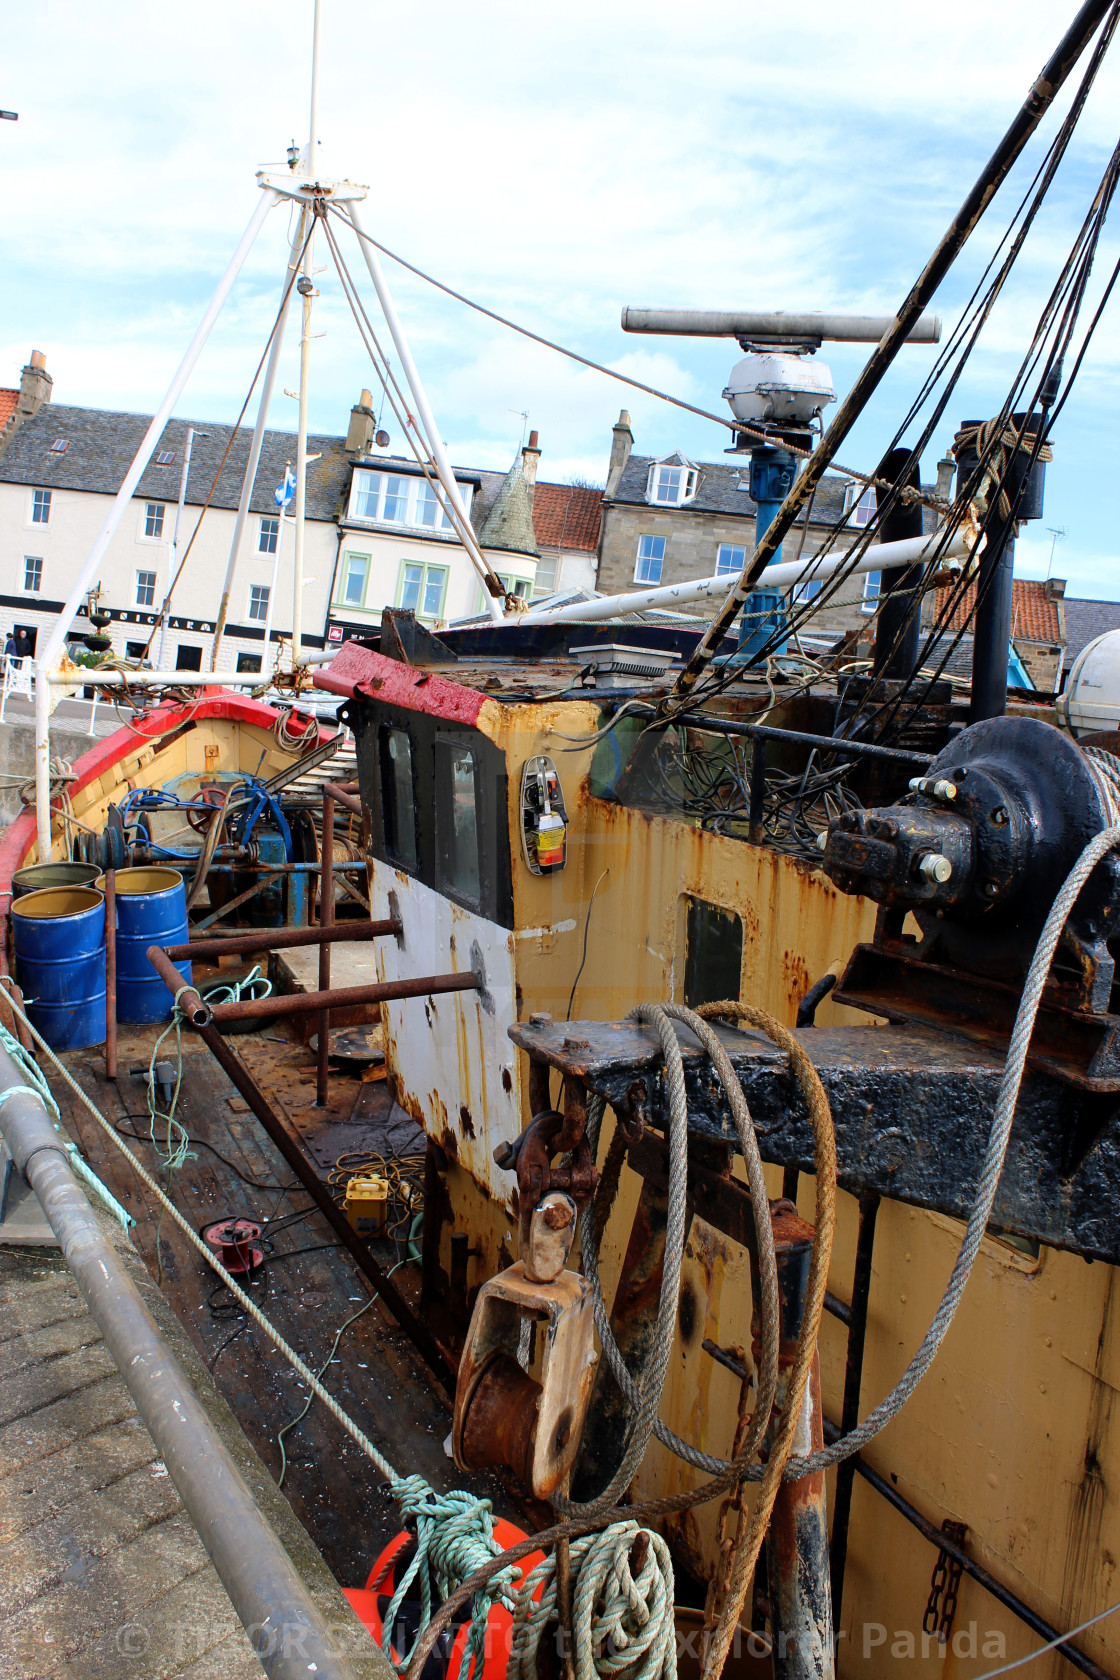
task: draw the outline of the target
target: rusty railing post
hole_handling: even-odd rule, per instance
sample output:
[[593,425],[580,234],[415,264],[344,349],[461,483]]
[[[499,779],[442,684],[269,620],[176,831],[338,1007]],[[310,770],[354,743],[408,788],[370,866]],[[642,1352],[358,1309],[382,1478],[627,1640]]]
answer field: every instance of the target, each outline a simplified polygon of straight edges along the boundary
[[[766,1565],[773,1637],[774,1680],[834,1680],[835,1658],[829,1563],[829,1539],[825,1476],[822,1472],[781,1484],[766,1538]],[[784,1411],[804,1311],[814,1230],[787,1200],[771,1203],[781,1307],[777,1414]],[[819,1450],[824,1443],[819,1361],[815,1352],[808,1387],[792,1450],[798,1456]]]
[[[333,921],[334,797],[324,788],[323,796],[319,918],[320,932],[328,929]],[[319,1014],[318,1029],[316,1107],[326,1107],[328,1094],[328,1058],[329,1010],[325,1008]],[[318,985],[320,992],[330,991],[331,982],[331,945],[324,940],[319,947]]]

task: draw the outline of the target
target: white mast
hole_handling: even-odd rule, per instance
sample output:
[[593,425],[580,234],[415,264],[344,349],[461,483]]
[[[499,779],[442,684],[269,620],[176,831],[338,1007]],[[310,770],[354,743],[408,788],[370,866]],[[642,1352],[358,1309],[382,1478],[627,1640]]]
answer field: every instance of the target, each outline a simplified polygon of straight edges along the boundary
[[[311,225],[308,234],[297,288],[302,301],[302,317],[296,471],[295,550],[293,573],[292,668],[298,667],[302,652],[302,616],[305,540],[307,448],[307,407],[308,399],[312,301],[314,295],[313,260],[316,206],[312,205]],[[320,0],[315,0],[314,6],[309,134],[304,171],[312,182],[317,178],[318,112],[318,89],[321,7]]]

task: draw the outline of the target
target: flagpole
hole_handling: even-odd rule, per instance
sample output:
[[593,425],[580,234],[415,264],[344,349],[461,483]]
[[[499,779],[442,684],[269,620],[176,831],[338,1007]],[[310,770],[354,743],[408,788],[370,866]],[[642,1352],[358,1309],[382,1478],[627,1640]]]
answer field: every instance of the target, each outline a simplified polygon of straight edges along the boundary
[[263,679],[271,676],[270,659],[270,643],[277,595],[286,511],[291,504],[295,486],[291,470],[291,461],[287,460],[283,482],[276,488],[275,498],[279,514],[279,522],[266,615],[261,673]]
[[261,670],[262,678],[266,679],[271,675],[270,654],[270,642],[278,584],[280,559],[285,525],[285,511],[281,506],[279,517],[279,525],[276,551],[273,558],[273,564],[264,635],[264,647]]

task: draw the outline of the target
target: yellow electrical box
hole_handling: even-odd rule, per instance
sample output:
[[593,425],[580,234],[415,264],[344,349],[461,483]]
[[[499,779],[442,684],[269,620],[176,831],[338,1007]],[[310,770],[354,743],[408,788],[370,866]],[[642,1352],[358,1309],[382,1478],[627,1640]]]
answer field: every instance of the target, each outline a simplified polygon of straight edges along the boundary
[[374,1175],[357,1175],[350,1178],[346,1187],[344,1208],[349,1224],[358,1235],[365,1237],[377,1237],[384,1233],[387,1223],[390,1188],[387,1179]]

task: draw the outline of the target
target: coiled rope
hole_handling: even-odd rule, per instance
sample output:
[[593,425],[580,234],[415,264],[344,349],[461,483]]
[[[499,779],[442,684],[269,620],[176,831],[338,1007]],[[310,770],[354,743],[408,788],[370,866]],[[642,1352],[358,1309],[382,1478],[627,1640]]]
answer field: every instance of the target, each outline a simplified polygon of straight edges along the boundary
[[[962,456],[975,452],[981,461],[988,455],[973,501],[982,514],[987,511],[992,486],[999,487],[998,511],[1001,519],[1007,521],[1011,516],[1011,503],[1006,484],[1009,462],[1016,451],[1032,455],[1035,449],[1036,433],[1024,431],[1021,435],[1014,425],[995,419],[974,426],[961,428],[956,434],[950,449],[958,463]],[[1053,457],[1052,447],[1044,441],[1038,448],[1035,458],[1039,463],[1049,463]]]
[[[668,1547],[661,1535],[643,1530],[635,1520],[617,1522],[604,1532],[577,1539],[569,1549],[575,1585],[572,1604],[573,1652],[576,1680],[625,1675],[628,1680],[674,1680],[677,1672],[674,1609],[674,1575]],[[540,1640],[547,1626],[561,1619],[555,1557],[547,1557],[532,1571],[517,1592],[506,1680],[536,1680]],[[639,1541],[645,1554],[639,1566],[634,1562]]]

